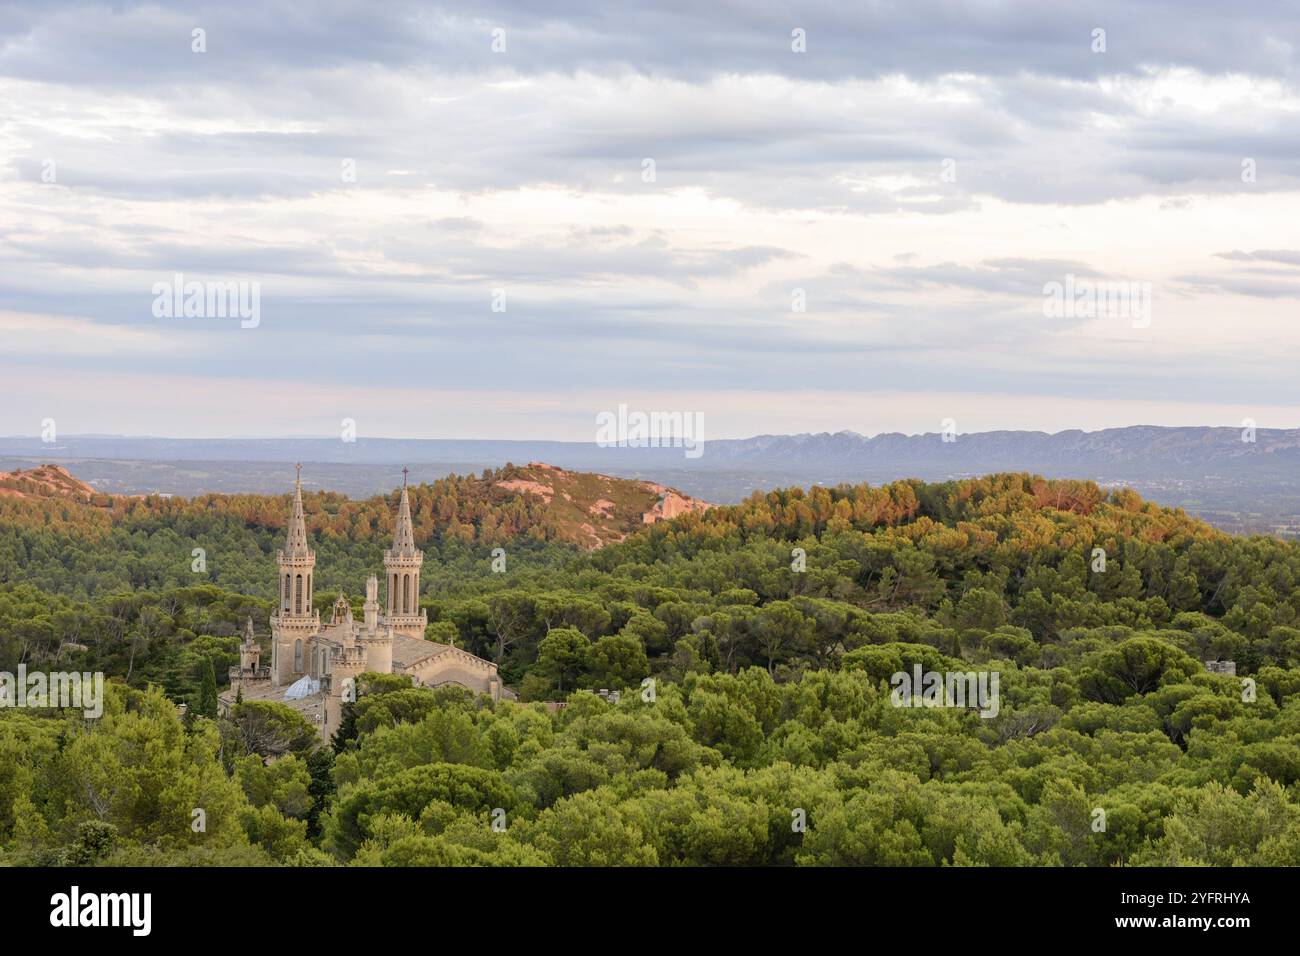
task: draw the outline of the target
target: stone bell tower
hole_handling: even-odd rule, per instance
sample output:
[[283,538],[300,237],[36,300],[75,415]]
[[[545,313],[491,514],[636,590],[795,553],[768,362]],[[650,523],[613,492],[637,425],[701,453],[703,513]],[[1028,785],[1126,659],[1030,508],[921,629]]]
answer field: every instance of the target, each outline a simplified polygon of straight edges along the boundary
[[384,623],[390,626],[396,634],[423,638],[428,614],[419,608],[420,573],[424,554],[415,548],[414,536],[406,478],[409,469],[403,468],[404,479],[392,549],[385,550],[384,559],[387,597]]
[[271,618],[272,634],[272,679],[276,686],[289,684],[308,672],[308,643],[320,630],[319,614],[313,607],[315,553],[308,548],[300,479],[301,465],[295,465],[298,474],[285,547],[277,555],[279,574],[279,597],[277,613]]

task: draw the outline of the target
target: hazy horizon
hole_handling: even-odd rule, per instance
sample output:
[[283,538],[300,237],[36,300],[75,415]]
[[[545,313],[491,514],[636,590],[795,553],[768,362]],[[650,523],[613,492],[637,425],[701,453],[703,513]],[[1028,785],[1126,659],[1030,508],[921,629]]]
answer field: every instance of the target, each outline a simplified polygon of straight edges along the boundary
[[[57,442],[48,443],[56,447],[62,442],[74,439],[103,439],[181,441],[248,441],[252,442],[293,441],[339,441],[339,434],[316,433],[267,435],[251,434],[233,434],[202,436],[172,434],[91,432],[68,434],[60,432]],[[1128,429],[1219,429],[1241,431],[1241,423],[1213,424],[1202,422],[1174,425],[1149,422],[1138,422],[1122,425],[1051,430],[1023,428],[985,429],[974,431],[957,431],[958,435],[970,436],[1003,432],[1035,433],[1053,436],[1076,431],[1087,434]],[[468,437],[440,435],[419,436],[399,435],[357,435],[356,441],[400,441],[459,442],[596,444],[594,439],[579,439],[540,437],[534,438],[495,435]],[[942,429],[913,432],[894,430],[863,432],[848,428],[791,432],[771,432],[735,435],[706,436],[705,441],[745,441],[762,438],[849,434],[857,438],[871,439],[889,435],[898,435],[911,438],[942,434]],[[0,434],[0,440],[41,440],[40,433],[26,434]],[[1300,425],[1287,426],[1259,426],[1256,431],[1294,431],[1300,429]]]

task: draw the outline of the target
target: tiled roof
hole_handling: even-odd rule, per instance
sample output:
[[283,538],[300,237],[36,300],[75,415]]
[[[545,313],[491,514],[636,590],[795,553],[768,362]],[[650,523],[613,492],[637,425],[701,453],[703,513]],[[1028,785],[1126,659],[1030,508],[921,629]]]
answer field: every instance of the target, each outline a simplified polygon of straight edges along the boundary
[[394,664],[408,667],[420,661],[446,652],[451,649],[449,645],[403,635],[395,634],[393,638],[392,660]]

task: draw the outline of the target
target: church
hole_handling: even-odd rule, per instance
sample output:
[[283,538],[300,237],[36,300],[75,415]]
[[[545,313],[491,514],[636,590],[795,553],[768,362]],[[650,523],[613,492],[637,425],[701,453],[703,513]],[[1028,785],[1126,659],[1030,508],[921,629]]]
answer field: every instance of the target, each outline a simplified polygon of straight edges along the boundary
[[516,696],[502,686],[495,664],[454,646],[425,640],[427,613],[419,607],[420,575],[424,555],[415,545],[408,492],[404,478],[392,547],[383,552],[385,601],[381,608],[377,576],[367,579],[362,621],[357,621],[346,597],[341,594],[332,607],[329,623],[323,624],[313,605],[315,554],[308,546],[299,467],[285,547],[278,552],[278,607],[271,617],[271,664],[264,667],[250,617],[240,649],[240,666],[230,668],[230,689],[219,695],[222,712],[227,713],[237,700],[274,700],[293,706],[314,722],[327,742],[339,726],[342,703],[355,699],[355,678],[366,671],[410,675],[413,686],[436,687],[452,683],[497,700]]

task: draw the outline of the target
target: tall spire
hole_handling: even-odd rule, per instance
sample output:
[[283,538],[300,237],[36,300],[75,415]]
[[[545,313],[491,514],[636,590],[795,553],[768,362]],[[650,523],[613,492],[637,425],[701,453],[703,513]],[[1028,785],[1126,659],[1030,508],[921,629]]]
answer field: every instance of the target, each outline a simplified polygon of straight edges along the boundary
[[301,464],[297,466],[292,512],[289,522],[285,547],[277,553],[279,599],[277,614],[271,619],[272,640],[272,684],[277,687],[289,685],[309,670],[304,650],[310,655],[310,641],[320,629],[319,613],[314,606],[314,579],[315,555],[308,546],[301,487]]
[[289,524],[285,552],[286,556],[307,556],[308,548],[300,480],[301,464],[296,464],[297,473],[292,512]]
[[394,537],[392,550],[394,554],[406,557],[412,556],[415,551],[414,536],[406,478],[408,469],[403,468],[404,479]]
[[387,595],[386,610],[383,620],[395,633],[413,637],[423,637],[427,624],[427,612],[420,607],[420,571],[423,561],[423,552],[416,550],[408,489],[406,481],[407,469],[403,469],[404,478],[392,548],[383,552]]

